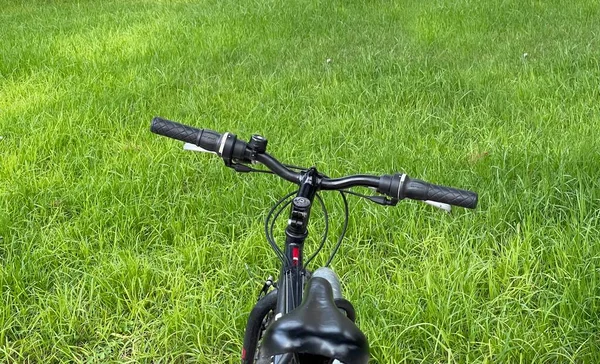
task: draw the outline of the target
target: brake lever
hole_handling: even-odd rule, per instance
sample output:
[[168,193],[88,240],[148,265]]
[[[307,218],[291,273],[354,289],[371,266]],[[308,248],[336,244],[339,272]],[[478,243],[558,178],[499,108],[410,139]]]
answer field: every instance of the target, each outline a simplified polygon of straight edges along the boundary
[[398,201],[397,199],[390,199],[386,197],[382,196],[365,196],[363,197],[374,203],[385,206],[393,206],[397,205]]
[[248,166],[241,164],[237,163],[233,163],[230,167],[234,169],[237,172],[243,173],[247,173],[256,171],[256,170]]
[[183,148],[184,150],[196,152],[201,152],[213,154],[217,155],[217,153],[212,151],[207,150],[196,145],[191,143],[184,143]]
[[[213,152],[200,147],[194,144],[190,143],[184,143],[183,148],[185,150],[195,152],[200,152],[213,154],[218,155],[216,152]],[[248,166],[242,164],[236,163],[232,163],[232,164],[227,167],[229,167],[233,169],[237,172],[244,173],[252,172],[256,171],[256,170]]]
[[423,202],[427,204],[435,207],[444,211],[448,213],[451,213],[452,209],[452,206],[448,204],[434,201],[428,200],[424,200]]

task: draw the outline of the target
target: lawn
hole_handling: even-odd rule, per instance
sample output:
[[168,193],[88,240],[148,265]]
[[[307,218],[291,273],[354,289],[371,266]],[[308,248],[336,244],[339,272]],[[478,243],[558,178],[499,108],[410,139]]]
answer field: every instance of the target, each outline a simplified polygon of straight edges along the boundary
[[[358,310],[358,324],[370,341],[373,363],[600,362],[600,8],[597,1],[340,1],[276,0],[254,1],[20,1],[0,0],[0,362],[167,362],[238,363],[245,321],[266,276],[277,274],[277,260],[264,239],[263,222],[271,205],[294,187],[270,175],[235,173],[214,156],[182,152],[180,144],[148,132],[154,115],[247,138],[258,131],[269,139],[269,152],[286,163],[314,165],[330,176],[405,172],[413,177],[480,192],[478,210],[455,209],[451,216],[424,204],[408,201],[386,208],[351,197],[349,232],[332,267],[342,276],[344,293]],[[331,250],[342,225],[342,205],[336,194],[323,194],[331,213],[332,235],[325,248]],[[314,251],[323,225],[316,214],[306,250]],[[328,252],[315,259],[323,265]]]

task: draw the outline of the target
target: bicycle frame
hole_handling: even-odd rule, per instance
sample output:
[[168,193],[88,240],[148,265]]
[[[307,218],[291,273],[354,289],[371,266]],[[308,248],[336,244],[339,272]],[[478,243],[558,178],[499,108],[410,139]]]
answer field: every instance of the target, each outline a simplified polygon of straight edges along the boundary
[[[305,239],[308,235],[308,224],[312,205],[315,196],[319,188],[319,178],[316,168],[310,168],[305,175],[303,179],[298,192],[291,205],[290,216],[285,232],[286,236],[284,251],[284,259],[278,282],[277,303],[275,315],[275,321],[296,308],[302,301],[304,286],[306,282],[306,272],[303,263],[303,251]],[[290,363],[294,356],[294,354],[275,356],[274,364],[281,364]]]

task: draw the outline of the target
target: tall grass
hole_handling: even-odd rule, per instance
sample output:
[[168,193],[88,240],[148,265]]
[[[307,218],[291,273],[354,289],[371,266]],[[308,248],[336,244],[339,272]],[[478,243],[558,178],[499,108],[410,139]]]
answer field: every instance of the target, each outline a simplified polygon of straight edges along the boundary
[[[264,277],[277,274],[277,261],[264,240],[261,224],[271,204],[293,187],[268,175],[237,175],[216,158],[181,152],[180,145],[149,133],[149,120],[155,115],[244,137],[258,131],[270,139],[269,151],[284,162],[316,166],[329,175],[401,172],[436,183],[479,191],[481,204],[476,211],[457,210],[449,216],[412,201],[388,209],[352,199],[349,233],[333,266],[342,278],[345,295],[357,306],[359,325],[370,341],[373,363],[427,362],[600,362],[600,211],[600,86],[600,9],[595,1],[397,1],[71,1],[34,1],[0,1],[0,320],[0,358],[6,362],[237,362],[246,318]],[[341,230],[341,205],[334,195],[325,195],[336,233]],[[315,248],[320,226],[316,217],[307,251]]]

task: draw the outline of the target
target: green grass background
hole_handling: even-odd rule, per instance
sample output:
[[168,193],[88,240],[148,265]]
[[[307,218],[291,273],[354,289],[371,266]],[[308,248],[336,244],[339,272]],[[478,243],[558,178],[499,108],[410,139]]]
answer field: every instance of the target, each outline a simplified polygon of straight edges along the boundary
[[[301,0],[227,1],[1,1],[0,9],[0,360],[4,362],[237,362],[246,318],[265,276],[277,274],[277,261],[263,238],[262,223],[270,206],[293,187],[270,175],[237,175],[212,156],[183,153],[180,144],[149,133],[149,121],[155,115],[244,137],[258,131],[270,139],[269,151],[285,162],[316,166],[329,175],[403,172],[432,182],[479,191],[481,203],[476,211],[456,210],[451,216],[412,201],[387,209],[352,198],[349,233],[333,266],[342,278],[345,293],[359,311],[359,325],[370,341],[373,363],[450,362],[592,363],[600,361],[600,113],[600,7],[596,1],[449,0],[445,1],[315,1]],[[342,227],[341,205],[336,195],[326,195],[335,234]],[[314,251],[321,226],[316,215],[307,251]]]

